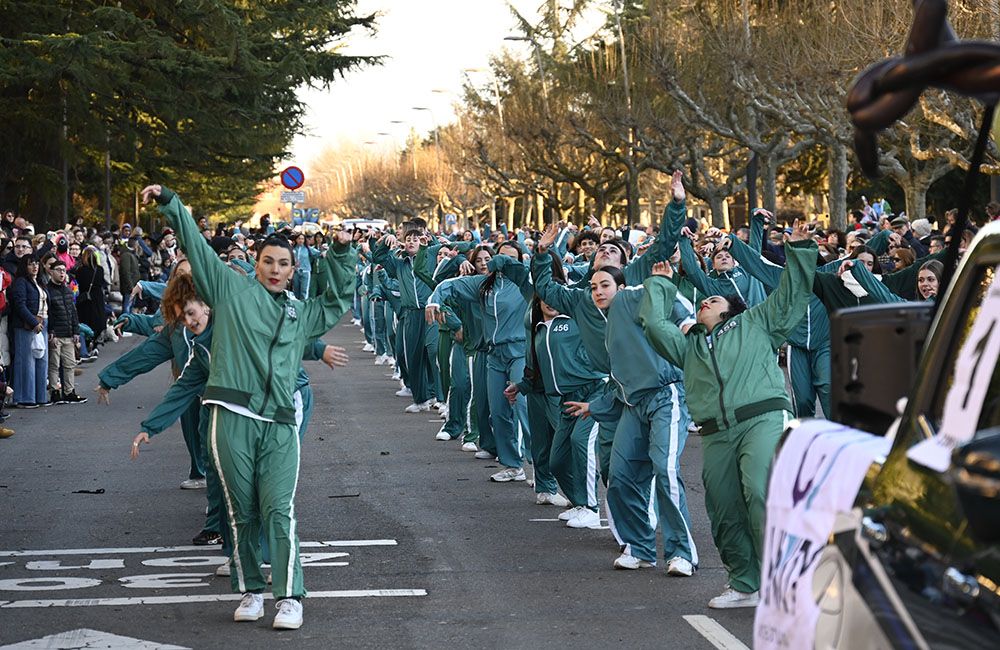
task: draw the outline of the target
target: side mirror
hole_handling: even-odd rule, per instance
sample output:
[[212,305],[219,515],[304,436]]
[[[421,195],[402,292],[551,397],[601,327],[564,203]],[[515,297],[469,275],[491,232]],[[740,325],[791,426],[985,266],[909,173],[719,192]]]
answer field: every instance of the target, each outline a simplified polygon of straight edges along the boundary
[[900,399],[909,395],[918,371],[920,359],[931,322],[931,303],[910,302],[885,305],[873,305],[840,310],[831,315],[831,420],[872,433],[884,434],[897,416],[897,404]]
[[954,451],[949,475],[956,488],[959,500],[973,534],[982,541],[989,543],[1000,543],[1000,427],[996,427],[992,433],[964,445]]

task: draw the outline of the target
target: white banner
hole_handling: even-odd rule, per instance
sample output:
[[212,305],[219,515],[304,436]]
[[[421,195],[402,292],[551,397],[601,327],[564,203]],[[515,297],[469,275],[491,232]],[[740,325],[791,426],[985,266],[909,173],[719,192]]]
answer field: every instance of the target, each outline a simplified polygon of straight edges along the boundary
[[756,611],[754,631],[754,649],[759,650],[811,650],[814,646],[816,626],[820,611],[812,590],[815,568],[831,533],[838,513],[851,510],[861,483],[873,460],[887,453],[891,445],[889,440],[824,420],[809,420],[790,433],[774,463],[769,483],[759,606]]

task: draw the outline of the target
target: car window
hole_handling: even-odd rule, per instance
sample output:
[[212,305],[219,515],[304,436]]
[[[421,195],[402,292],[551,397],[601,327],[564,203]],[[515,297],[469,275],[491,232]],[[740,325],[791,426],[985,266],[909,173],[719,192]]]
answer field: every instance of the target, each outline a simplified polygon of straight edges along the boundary
[[[980,268],[976,277],[974,290],[967,301],[967,310],[956,325],[942,379],[939,383],[936,395],[929,415],[936,428],[940,428],[943,420],[945,402],[954,383],[956,372],[956,364],[962,351],[966,344],[982,311],[982,304],[995,277],[995,269],[991,266],[985,266]],[[1000,365],[995,358],[987,359],[980,356],[975,358],[972,375],[978,383],[988,376],[989,380],[976,428],[976,438],[1000,425]],[[980,328],[977,336],[979,340],[972,343],[972,347],[968,349],[974,353],[985,349],[986,343],[991,337],[1000,336],[1000,320]]]

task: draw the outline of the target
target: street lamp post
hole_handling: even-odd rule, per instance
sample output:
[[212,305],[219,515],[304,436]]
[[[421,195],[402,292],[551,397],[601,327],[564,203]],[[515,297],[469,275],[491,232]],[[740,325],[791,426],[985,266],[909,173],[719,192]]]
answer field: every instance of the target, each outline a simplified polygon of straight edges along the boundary
[[625,43],[621,20],[621,13],[623,6],[619,4],[615,13],[617,31],[619,42],[622,66],[627,115],[629,122],[627,130],[626,165],[627,178],[626,188],[627,214],[630,227],[638,221],[638,180],[635,170],[634,152],[635,148],[635,130],[633,122],[633,109]]

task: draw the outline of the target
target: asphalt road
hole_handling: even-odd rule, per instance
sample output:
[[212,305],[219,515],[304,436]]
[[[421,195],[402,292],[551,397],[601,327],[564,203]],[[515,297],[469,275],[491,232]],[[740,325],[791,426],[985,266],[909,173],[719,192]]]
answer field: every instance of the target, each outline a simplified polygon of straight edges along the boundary
[[[434,441],[440,423],[427,414],[406,414],[384,367],[374,366],[357,328],[341,323],[325,339],[350,349],[351,366],[333,371],[318,363],[307,364],[316,394],[316,410],[305,440],[297,502],[300,538],[312,564],[303,568],[311,597],[305,601],[305,626],[296,632],[271,631],[272,606],[258,623],[233,623],[228,580],[211,576],[222,559],[215,547],[189,547],[203,520],[204,492],[177,489],[187,474],[186,452],[177,426],[161,434],[132,462],[127,458],[132,435],[168,385],[169,371],[164,367],[113,393],[110,406],[97,405],[92,392],[99,368],[141,340],[137,336],[109,346],[78,380],[90,403],[13,412],[8,424],[17,434],[0,442],[0,648],[85,647],[154,648],[288,647],[303,648],[541,648],[739,648],[750,645],[753,612],[707,610],[706,602],[722,590],[726,579],[710,536],[701,487],[699,440],[692,436],[683,455],[683,469],[702,565],[693,578],[669,578],[661,568],[629,572],[611,568],[618,551],[609,530],[572,530],[555,521],[558,508],[534,505],[533,491],[524,484],[493,484],[486,480],[496,465],[460,451],[458,444]],[[109,634],[132,639],[117,642]]]

